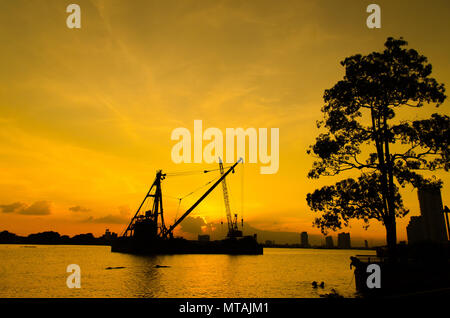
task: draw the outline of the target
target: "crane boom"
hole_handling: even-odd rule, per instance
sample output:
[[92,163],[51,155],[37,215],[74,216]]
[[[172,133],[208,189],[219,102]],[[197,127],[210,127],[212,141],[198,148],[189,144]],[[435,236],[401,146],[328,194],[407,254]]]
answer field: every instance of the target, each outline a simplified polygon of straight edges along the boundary
[[162,235],[163,238],[166,238],[171,235],[175,227],[184,220],[184,218],[188,216],[203,199],[207,197],[212,190],[223,180],[224,180],[227,175],[244,159],[240,158],[237,162],[224,173],[196,202],[167,230]]

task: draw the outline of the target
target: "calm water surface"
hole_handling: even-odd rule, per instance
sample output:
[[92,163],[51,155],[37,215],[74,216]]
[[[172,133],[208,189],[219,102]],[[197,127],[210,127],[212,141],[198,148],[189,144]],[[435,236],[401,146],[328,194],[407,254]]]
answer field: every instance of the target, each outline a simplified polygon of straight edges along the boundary
[[[0,245],[0,297],[176,297],[246,297],[281,297],[285,298],[316,297],[329,292],[333,288],[346,297],[355,297],[355,284],[352,271],[349,267],[349,257],[356,254],[374,254],[375,251],[264,248],[264,255],[253,256],[205,255],[139,256],[110,252],[110,246],[67,246],[35,245],[31,247],[22,245]],[[81,269],[81,289],[69,289],[66,284],[66,279],[70,275],[66,270],[68,264],[78,264]],[[319,282],[325,281],[325,288],[312,289],[311,284],[314,280]],[[171,266],[167,268],[155,268],[155,265]],[[108,267],[126,267],[119,269],[105,269]]]

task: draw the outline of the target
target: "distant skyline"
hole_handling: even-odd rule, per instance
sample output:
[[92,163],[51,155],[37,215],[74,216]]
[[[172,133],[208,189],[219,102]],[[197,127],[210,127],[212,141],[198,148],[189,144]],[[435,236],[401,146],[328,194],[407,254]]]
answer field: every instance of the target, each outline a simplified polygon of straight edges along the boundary
[[[312,224],[315,216],[306,204],[306,194],[321,186],[334,183],[336,178],[306,179],[314,159],[305,152],[319,133],[315,123],[322,118],[323,92],[334,85],[344,74],[339,62],[350,55],[382,50],[386,38],[403,36],[411,48],[426,56],[433,67],[433,77],[445,84],[448,92],[450,83],[450,43],[448,39],[450,3],[446,1],[377,1],[381,8],[382,29],[368,29],[365,23],[369,1],[218,1],[196,0],[149,1],[77,0],[82,10],[82,29],[68,29],[65,24],[67,3],[56,0],[38,2],[17,0],[0,2],[0,35],[3,40],[0,54],[0,229],[23,235],[50,230],[69,235],[88,233],[101,236],[107,228],[120,234],[133,216],[159,169],[167,172],[216,168],[217,165],[193,164],[173,164],[170,152],[175,142],[170,139],[171,131],[179,126],[193,129],[194,119],[202,120],[205,127],[231,128],[276,127],[280,132],[279,171],[272,175],[260,175],[260,164],[247,164],[228,179],[232,210],[243,216],[248,226],[261,231],[321,234]],[[203,185],[214,176],[208,175],[166,178],[162,184],[166,223],[170,224],[193,203],[194,196],[186,198],[179,207],[177,199]],[[211,226],[226,220],[221,188],[217,188],[192,214]],[[327,234],[336,237],[339,232],[350,232],[352,237],[380,242],[386,232],[380,223],[372,221],[368,231],[362,230],[362,222],[352,222],[350,227]],[[420,215],[417,191],[407,187],[401,190],[405,205],[412,212],[405,218],[397,221],[398,241],[406,240],[406,227],[410,217]],[[434,112],[450,115],[448,99],[438,110],[428,105],[416,112],[404,114],[402,118],[422,119]],[[449,205],[450,178],[448,172],[438,171],[435,175],[444,181],[442,196],[445,205]]]
[[[275,244],[280,244],[282,245],[287,244],[292,245],[294,244],[301,245],[300,233],[294,232],[288,232],[266,231],[257,229],[245,224],[244,231],[244,235],[257,235],[257,239],[259,243],[266,243],[266,241],[270,241]],[[210,223],[204,231],[200,230],[200,231],[181,232],[186,239],[196,240],[198,235],[209,235],[211,240],[219,240],[226,236],[226,232],[227,230],[226,225],[214,224]],[[318,247],[325,246],[325,236],[321,234],[308,234],[309,246],[312,247]],[[364,247],[366,238],[362,237],[351,237],[352,248]],[[383,246],[384,242],[382,239],[369,239],[368,242],[369,247]],[[333,236],[333,241],[338,242],[338,235],[342,232],[337,232],[326,236]],[[88,234],[90,233],[80,233],[70,236],[71,237]],[[216,227],[215,231],[210,231],[210,226]],[[69,235],[57,232],[61,237]],[[104,233],[94,237],[100,238],[106,234]],[[51,230],[40,232],[39,233],[48,232],[55,232]],[[189,216],[185,222],[189,224]],[[108,233],[119,234],[114,232],[110,232]],[[33,235],[38,233],[31,233],[29,235],[33,234]],[[15,233],[8,232],[12,234],[17,234]]]

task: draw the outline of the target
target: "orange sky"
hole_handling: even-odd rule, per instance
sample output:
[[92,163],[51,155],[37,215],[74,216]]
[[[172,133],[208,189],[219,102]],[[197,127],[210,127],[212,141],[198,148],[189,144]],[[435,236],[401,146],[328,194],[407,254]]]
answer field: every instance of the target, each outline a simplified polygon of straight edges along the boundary
[[[169,139],[173,129],[183,126],[193,131],[193,120],[202,119],[204,128],[275,127],[280,128],[280,165],[278,173],[273,175],[259,175],[259,164],[246,164],[244,170],[244,219],[254,227],[266,230],[320,233],[311,226],[315,215],[309,211],[305,198],[308,192],[338,179],[307,180],[306,176],[314,159],[306,155],[306,150],[318,134],[315,121],[321,119],[322,93],[343,77],[343,69],[338,63],[347,56],[381,50],[387,36],[403,37],[433,64],[433,77],[449,86],[450,80],[448,62],[450,58],[448,1],[396,1],[377,1],[382,10],[382,29],[375,30],[366,28],[366,7],[372,1],[160,1],[2,1],[0,5],[0,125],[0,228],[22,235],[52,229],[68,235],[91,232],[98,236],[107,228],[121,233],[153,181],[156,168],[169,172],[217,167],[198,164],[173,164],[170,155],[175,142]],[[220,187],[193,213],[209,222],[225,220],[222,193]],[[176,197],[186,194],[210,180],[209,176],[166,179],[163,193]],[[82,28],[78,30],[66,28],[66,5],[74,2],[81,6]],[[241,176],[240,171],[229,180],[233,210],[241,211]],[[349,231],[354,235],[384,238],[384,228],[375,222],[367,233],[356,222]],[[416,192],[407,187],[403,192],[405,204],[414,216],[419,214]],[[168,223],[172,223],[177,210],[177,200],[167,198],[165,204]],[[437,176],[444,180],[443,199],[448,206],[449,173],[437,172]],[[436,111],[432,106],[413,114],[408,113],[413,119],[425,117]],[[398,223],[399,240],[405,239],[408,217]],[[448,101],[437,111],[449,115]],[[186,199],[180,210],[188,208],[192,200]]]

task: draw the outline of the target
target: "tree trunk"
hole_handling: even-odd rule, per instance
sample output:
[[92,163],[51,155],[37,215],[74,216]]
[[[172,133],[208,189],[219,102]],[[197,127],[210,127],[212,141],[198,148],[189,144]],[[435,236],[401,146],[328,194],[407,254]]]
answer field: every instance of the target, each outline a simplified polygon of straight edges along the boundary
[[[393,201],[393,196],[392,192],[394,191],[393,187],[389,187],[389,191],[387,199],[388,201],[388,213],[387,217],[388,221],[386,228],[387,232],[387,244],[389,251],[389,257],[395,261],[397,257],[397,243],[396,222],[395,205]],[[391,185],[390,181],[388,185]]]
[[396,230],[396,218],[394,196],[395,190],[393,170],[393,163],[391,159],[390,152],[388,131],[389,127],[387,121],[387,111],[388,107],[386,105],[383,109],[383,129],[384,151],[385,158],[384,159],[383,179],[386,183],[387,191],[386,195],[387,203],[387,217],[389,226],[387,228],[387,241],[389,252],[389,258],[394,261],[396,260],[397,239]]
[[394,217],[388,216],[386,222],[385,221],[386,233],[386,238],[388,250],[388,256],[390,261],[395,261],[397,258],[397,241],[396,228],[396,224],[395,215]]

